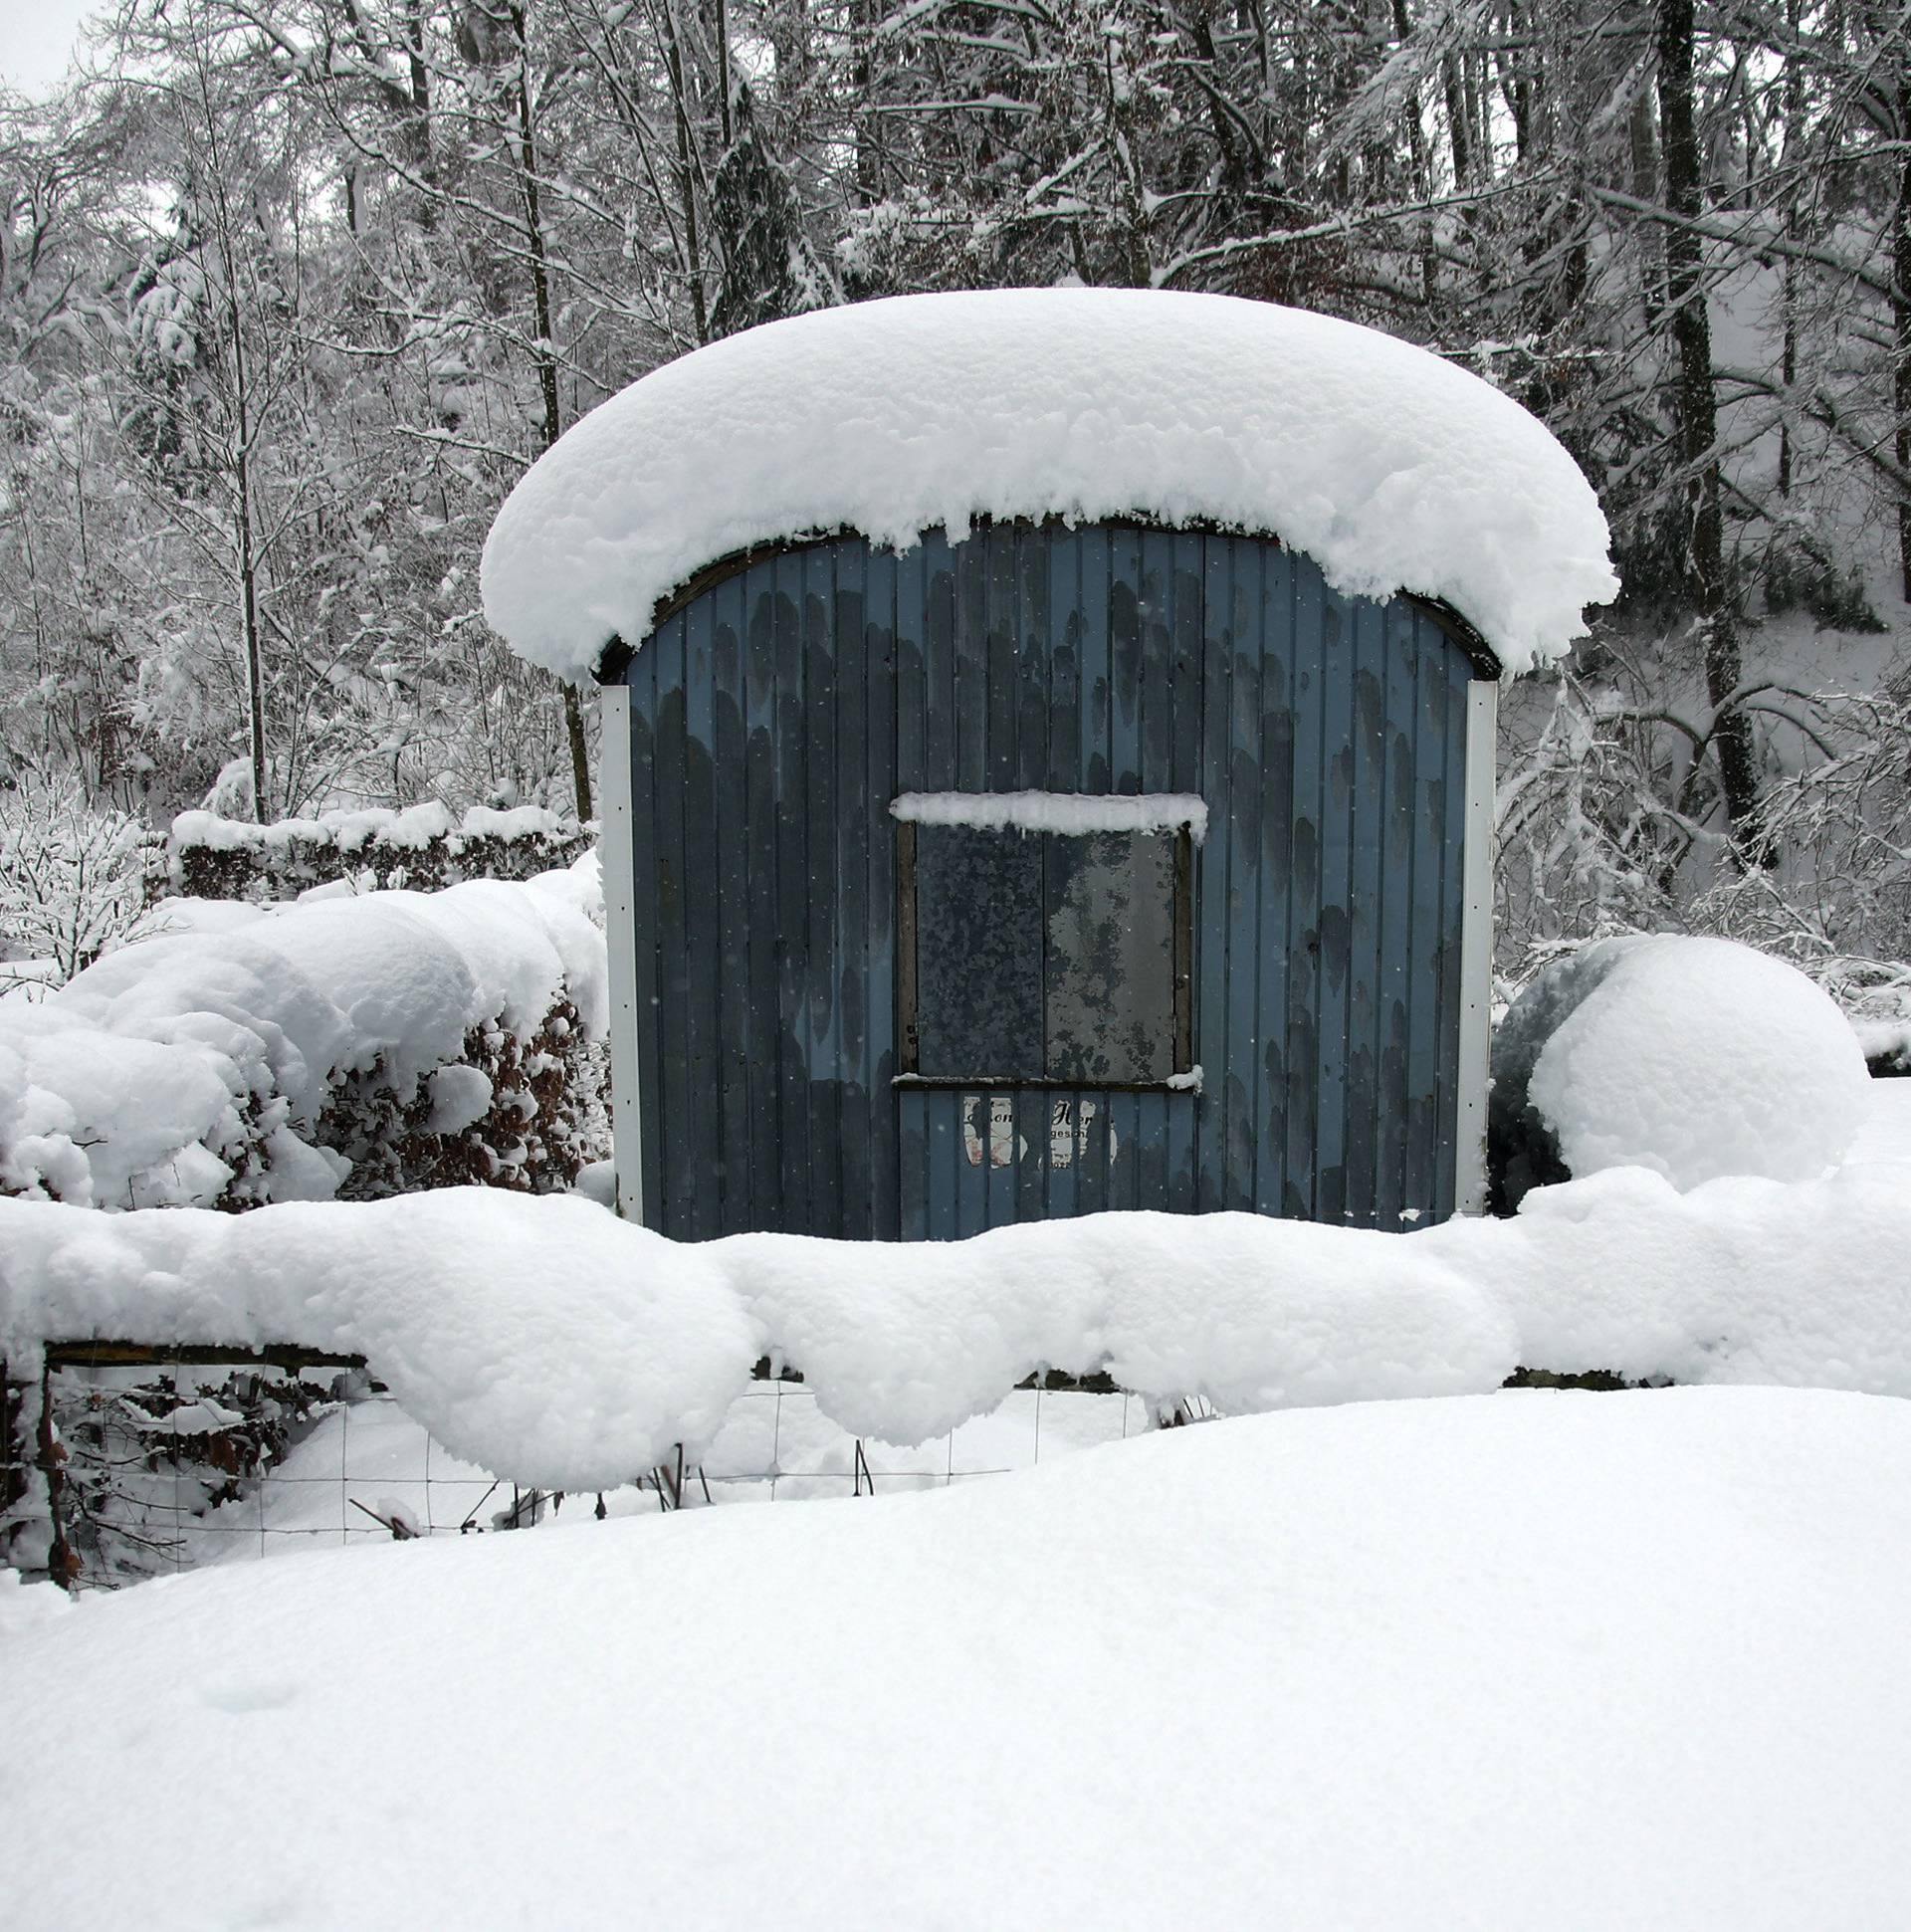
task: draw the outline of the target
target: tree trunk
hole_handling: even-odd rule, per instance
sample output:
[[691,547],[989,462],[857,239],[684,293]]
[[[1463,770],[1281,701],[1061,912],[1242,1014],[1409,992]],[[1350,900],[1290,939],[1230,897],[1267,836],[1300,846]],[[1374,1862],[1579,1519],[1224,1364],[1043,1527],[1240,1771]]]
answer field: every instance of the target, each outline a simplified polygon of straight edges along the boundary
[[[562,432],[547,259],[537,186],[537,160],[531,111],[526,16],[522,7],[513,7],[511,18],[518,38],[520,62],[518,100],[528,255],[531,262],[537,343],[533,351],[543,407],[542,442],[547,451]],[[567,681],[558,681],[572,768],[574,807],[580,822],[593,816],[586,733],[576,688]]]
[[[1895,332],[1894,406],[1896,419],[1894,451],[1900,475],[1911,472],[1911,63],[1901,59],[1897,92],[1897,130],[1902,149],[1892,251],[1894,287],[1893,305]],[[1911,497],[1900,487],[1897,515],[1902,594],[1911,603]]]
[[1693,226],[1703,207],[1694,103],[1694,0],[1658,0],[1657,39],[1660,127],[1667,207],[1682,220],[1667,226],[1666,291],[1678,366],[1673,396],[1688,518],[1686,587],[1698,619],[1708,700],[1714,709],[1712,740],[1718,760],[1723,798],[1742,862],[1762,864],[1767,856],[1755,832],[1760,792],[1750,718],[1735,702],[1743,674],[1725,562],[1721,478],[1706,286],[1700,238]]

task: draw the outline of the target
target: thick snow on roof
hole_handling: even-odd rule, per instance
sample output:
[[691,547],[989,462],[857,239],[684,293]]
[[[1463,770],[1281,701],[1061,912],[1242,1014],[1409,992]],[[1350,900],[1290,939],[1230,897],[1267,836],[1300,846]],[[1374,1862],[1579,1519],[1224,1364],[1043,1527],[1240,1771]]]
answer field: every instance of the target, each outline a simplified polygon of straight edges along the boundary
[[[1903,1798],[1911,1776],[1911,1406],[1846,1395],[1673,1390],[1592,1396],[1538,1392],[1250,1418],[1158,1433],[940,1493],[818,1507],[723,1508],[526,1534],[450,1537],[234,1565],[65,1604],[51,1585],[0,1585],[10,1737],[0,1765],[12,1923],[22,1932],[71,1923],[78,1891],[99,1924],[181,1926],[663,1926],[679,1932],[948,1927],[1158,1932],[1167,1927],[1433,1928],[1567,1925],[1580,1932],[1902,1925],[1911,1876]],[[484,1854],[486,1820],[510,1824],[504,1851]]]
[[586,677],[611,637],[635,644],[649,632],[655,603],[709,563],[757,543],[846,528],[901,548],[938,525],[961,535],[974,517],[1096,520],[1130,513],[1268,533],[1312,556],[1342,593],[1386,596],[1401,588],[1445,599],[1468,618],[1514,672],[1559,657],[1584,630],[1583,609],[1616,594],[1605,523],[1592,490],[1545,425],[1483,380],[1420,348],[1346,322],[1263,303],[1169,292],[1068,289],[905,297],[819,312],[743,332],[657,369],[581,420],[524,478],[500,512],[484,552],[485,614],[523,657],[574,680]]

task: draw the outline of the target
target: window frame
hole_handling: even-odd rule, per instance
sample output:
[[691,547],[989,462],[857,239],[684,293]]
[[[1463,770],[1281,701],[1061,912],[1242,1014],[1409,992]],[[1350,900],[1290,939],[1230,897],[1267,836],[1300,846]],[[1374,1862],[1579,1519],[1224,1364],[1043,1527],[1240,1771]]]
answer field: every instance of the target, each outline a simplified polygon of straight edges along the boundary
[[[1106,1079],[1052,1076],[924,1074],[920,1069],[917,819],[901,817],[895,824],[897,875],[897,1010],[898,1072],[891,1081],[897,1087],[989,1091],[1196,1092],[1193,1023],[1193,861],[1194,831],[1188,821],[1163,826],[1154,836],[1172,836],[1170,1000],[1171,1071],[1165,1079]],[[1027,832],[1004,824],[1000,837],[1093,835],[1054,831]]]

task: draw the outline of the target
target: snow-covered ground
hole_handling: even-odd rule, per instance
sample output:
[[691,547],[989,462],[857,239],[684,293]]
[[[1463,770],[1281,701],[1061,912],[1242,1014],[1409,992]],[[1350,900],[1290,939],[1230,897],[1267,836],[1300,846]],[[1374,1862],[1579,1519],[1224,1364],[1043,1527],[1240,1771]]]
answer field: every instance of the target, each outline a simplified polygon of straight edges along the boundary
[[700,1511],[524,1536],[440,1540],[219,1568],[69,1606],[47,1586],[0,1588],[11,1750],[0,1756],[0,1811],[9,1825],[0,1916],[24,1932],[88,1917],[152,1925],[965,1927],[1361,1926],[1787,1927],[1898,1925],[1911,1889],[1911,1404],[1853,1394],[1677,1389],[1611,1396],[1538,1392],[1289,1412],[1141,1437],[985,1483],[802,1509]]

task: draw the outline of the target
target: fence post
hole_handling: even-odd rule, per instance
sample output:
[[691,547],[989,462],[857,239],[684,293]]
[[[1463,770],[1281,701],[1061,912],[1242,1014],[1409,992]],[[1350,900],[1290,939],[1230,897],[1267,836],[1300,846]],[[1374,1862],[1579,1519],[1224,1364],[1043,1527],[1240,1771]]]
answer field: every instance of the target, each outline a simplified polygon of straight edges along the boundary
[[65,1449],[57,1437],[51,1392],[51,1363],[43,1353],[41,1384],[41,1410],[38,1425],[39,1464],[46,1481],[50,1519],[48,1570],[51,1579],[69,1592],[77,1594],[80,1561],[67,1540],[64,1521]]

